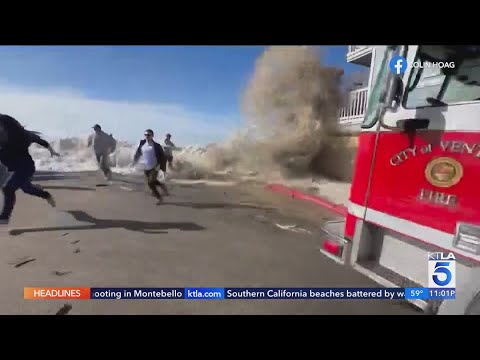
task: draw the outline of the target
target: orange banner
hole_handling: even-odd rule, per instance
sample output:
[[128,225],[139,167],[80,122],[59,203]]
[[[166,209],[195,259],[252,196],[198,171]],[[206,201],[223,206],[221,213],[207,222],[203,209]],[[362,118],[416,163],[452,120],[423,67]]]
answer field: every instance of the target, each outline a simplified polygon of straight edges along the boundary
[[43,299],[47,300],[58,299],[83,300],[90,299],[90,288],[24,288],[24,299],[35,300]]

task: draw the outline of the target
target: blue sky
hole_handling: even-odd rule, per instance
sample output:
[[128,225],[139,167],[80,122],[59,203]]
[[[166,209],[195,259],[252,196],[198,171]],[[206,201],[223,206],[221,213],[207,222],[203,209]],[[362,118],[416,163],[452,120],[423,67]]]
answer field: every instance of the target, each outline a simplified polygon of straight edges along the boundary
[[[151,127],[161,135],[170,131],[176,140],[183,145],[192,143],[201,144],[219,140],[241,125],[242,118],[239,109],[240,96],[254,70],[255,61],[265,48],[261,46],[120,46],[115,47],[85,46],[0,46],[0,112],[14,116],[27,126],[54,136],[72,136],[88,133],[93,123],[99,123],[107,130],[126,140],[135,141],[142,136],[144,128]],[[344,68],[346,73],[357,70],[357,66],[345,63],[347,46],[320,47],[324,64]]]

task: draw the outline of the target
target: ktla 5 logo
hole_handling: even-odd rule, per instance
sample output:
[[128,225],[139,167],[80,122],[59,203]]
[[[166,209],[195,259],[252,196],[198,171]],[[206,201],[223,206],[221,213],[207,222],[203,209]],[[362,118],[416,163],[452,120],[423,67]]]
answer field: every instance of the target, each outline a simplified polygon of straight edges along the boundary
[[428,253],[428,288],[456,288],[456,261],[454,253],[447,253],[438,252],[434,253]]

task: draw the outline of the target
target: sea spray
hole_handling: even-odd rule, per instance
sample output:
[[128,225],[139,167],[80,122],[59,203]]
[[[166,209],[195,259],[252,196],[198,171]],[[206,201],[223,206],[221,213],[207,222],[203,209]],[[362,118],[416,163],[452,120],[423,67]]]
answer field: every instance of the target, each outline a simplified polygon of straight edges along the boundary
[[[44,171],[76,172],[87,171],[94,171],[98,170],[98,165],[92,148],[87,146],[88,142],[88,136],[56,139],[45,136],[55,150],[60,153],[60,157],[52,157],[48,151],[42,147],[35,144],[30,147],[30,152],[35,162],[37,170]],[[117,141],[117,147],[114,154],[116,161],[116,166],[112,167],[114,172],[125,174],[141,173],[142,169],[142,165],[141,160],[135,167],[133,164],[133,158],[138,144],[131,144],[125,141]],[[175,160],[176,164],[179,169],[183,168],[186,174],[196,168],[202,168],[202,164],[205,163],[204,156],[209,148],[190,145],[174,151]],[[181,171],[177,175],[182,176]],[[204,167],[207,169],[208,165]]]
[[[270,181],[280,179],[327,177],[343,180],[350,180],[354,152],[348,144],[348,139],[332,135],[337,132],[339,108],[342,104],[341,73],[338,69],[323,66],[319,54],[315,49],[305,46],[270,46],[257,60],[252,76],[241,98],[241,108],[246,122],[235,134],[221,142],[204,147],[186,146],[174,152],[174,170],[170,171],[172,177],[196,179],[210,178],[222,173],[225,177],[238,178],[254,174],[258,180]],[[87,138],[70,138],[52,141],[54,148],[62,154],[61,158],[51,158],[45,150],[32,145],[31,152],[39,170],[69,171],[89,171],[98,169],[92,149],[87,147]],[[115,156],[117,164],[113,172],[132,173],[141,172],[141,164],[135,167],[132,161],[136,146],[119,140]]]
[[[48,151],[41,147],[35,144],[30,147],[30,152],[35,162],[37,170],[50,171],[63,171],[67,172],[78,171],[93,171],[98,169],[97,162],[92,148],[87,146],[88,142],[88,136],[57,139],[52,139],[47,136],[46,138],[51,144],[54,149],[60,153],[60,157],[51,157]],[[119,141],[117,144],[117,149],[115,153],[116,161],[117,165],[115,169],[119,172],[131,173],[137,171],[133,164],[133,155],[135,151],[135,146],[126,142]]]
[[338,132],[338,113],[343,100],[343,93],[341,89],[341,70],[322,65],[319,54],[314,48],[305,46],[276,46],[267,48],[257,61],[250,81],[241,98],[242,109],[245,119],[245,125],[232,138],[213,148],[208,157],[212,168],[218,171],[227,168],[234,173],[254,172],[266,180],[289,178],[325,176],[341,180],[350,180],[354,152],[347,138],[337,136]]

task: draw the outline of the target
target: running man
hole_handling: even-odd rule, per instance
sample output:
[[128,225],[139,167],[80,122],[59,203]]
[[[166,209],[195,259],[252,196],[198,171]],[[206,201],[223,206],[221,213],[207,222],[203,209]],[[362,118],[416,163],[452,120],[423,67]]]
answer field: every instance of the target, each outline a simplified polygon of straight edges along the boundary
[[167,160],[163,149],[161,145],[153,140],[154,134],[153,130],[147,129],[144,133],[145,139],[141,140],[134,157],[134,166],[143,155],[144,171],[147,184],[158,201],[157,204],[161,204],[163,202],[163,198],[156,186],[160,186],[166,195],[170,194],[165,184],[158,180],[158,175],[160,170],[166,173],[166,166]]
[[171,135],[169,132],[167,135],[166,133],[166,138],[164,142],[165,143],[164,150],[169,167],[169,169],[172,169],[173,157],[173,148],[175,148],[175,144],[171,141]]
[[95,153],[96,159],[104,175],[106,180],[111,180],[112,176],[112,172],[110,168],[110,164],[109,155],[115,151],[116,145],[116,140],[110,135],[106,133],[102,130],[100,125],[96,124],[93,127],[95,133],[90,136],[88,140],[88,147],[92,146],[93,142],[93,148]]
[[53,150],[50,144],[39,136],[38,133],[26,130],[18,121],[8,115],[0,114],[0,162],[6,167],[10,173],[10,177],[2,189],[4,197],[4,202],[2,211],[0,215],[0,225],[7,225],[13,212],[16,201],[16,191],[20,189],[27,194],[41,198],[46,200],[52,207],[56,206],[53,196],[48,192],[31,183],[35,170],[35,165],[34,161],[29,153],[29,148],[32,143],[36,143],[49,150],[52,156],[60,156],[57,152]]

